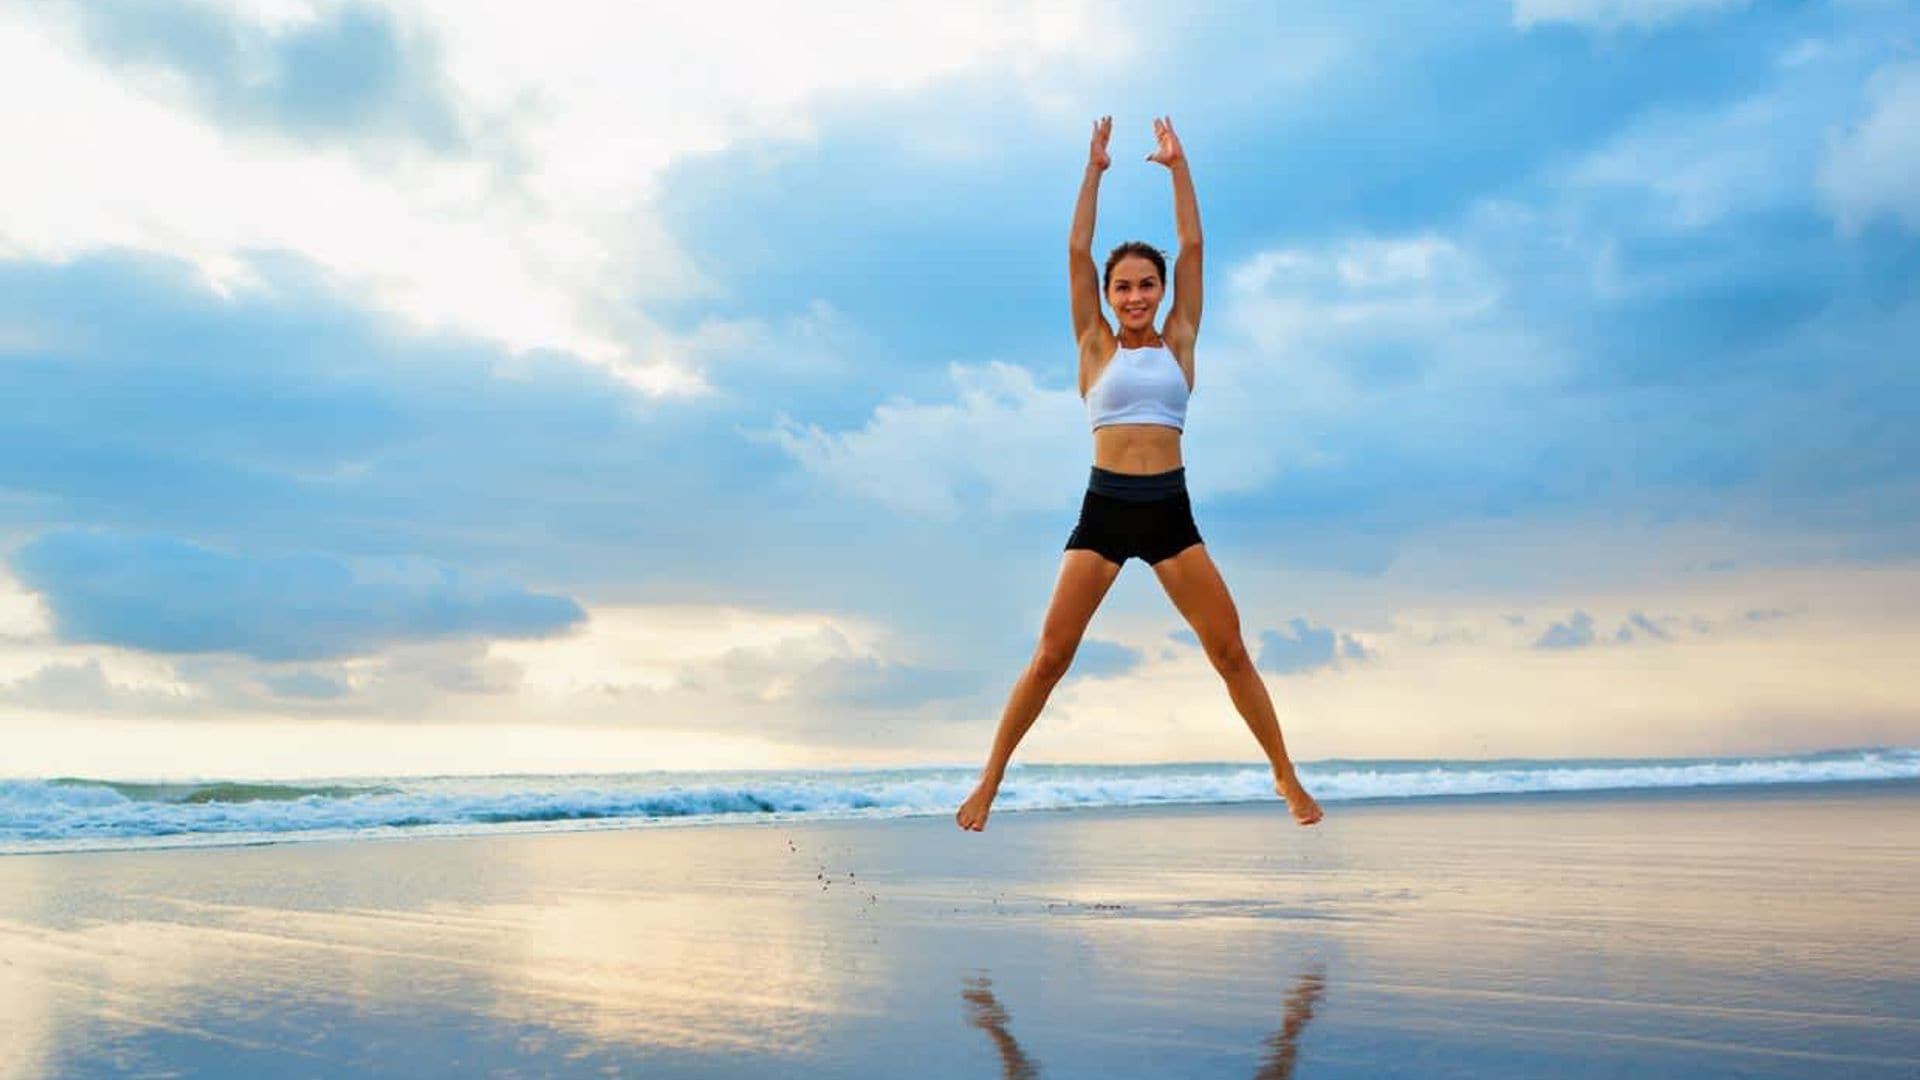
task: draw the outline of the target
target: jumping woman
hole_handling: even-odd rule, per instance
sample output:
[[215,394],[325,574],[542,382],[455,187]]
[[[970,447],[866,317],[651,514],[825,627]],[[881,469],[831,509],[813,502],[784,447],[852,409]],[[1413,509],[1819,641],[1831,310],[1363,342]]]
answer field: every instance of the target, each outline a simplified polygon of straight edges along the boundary
[[1159,332],[1154,327],[1166,280],[1164,255],[1144,242],[1116,246],[1106,259],[1104,293],[1119,325],[1118,334],[1102,314],[1092,249],[1099,181],[1109,165],[1110,116],[1096,122],[1069,239],[1071,311],[1079,351],[1078,384],[1093,427],[1094,461],[1079,519],[1065,546],[1061,569],[1034,655],[1010,694],[978,785],[955,814],[960,828],[981,832],[1015,748],[1069,668],[1086,627],[1128,557],[1138,557],[1152,568],[1174,605],[1194,630],[1241,716],[1271,763],[1276,789],[1302,826],[1320,821],[1322,810],[1300,783],[1287,753],[1269,694],[1242,640],[1236,607],[1195,526],[1185,483],[1180,441],[1194,373],[1194,350],[1202,306],[1202,238],[1196,198],[1187,160],[1168,118],[1154,121],[1158,147],[1146,160],[1168,167],[1172,178],[1178,239],[1172,308]]

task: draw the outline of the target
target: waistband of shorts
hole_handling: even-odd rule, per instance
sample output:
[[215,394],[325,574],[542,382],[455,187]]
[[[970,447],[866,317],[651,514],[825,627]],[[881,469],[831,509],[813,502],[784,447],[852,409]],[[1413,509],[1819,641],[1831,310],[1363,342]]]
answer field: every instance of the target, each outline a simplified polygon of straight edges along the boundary
[[1114,472],[1093,465],[1089,482],[1089,492],[1132,501],[1152,501],[1184,493],[1186,489],[1184,466],[1169,471],[1151,474],[1133,474]]

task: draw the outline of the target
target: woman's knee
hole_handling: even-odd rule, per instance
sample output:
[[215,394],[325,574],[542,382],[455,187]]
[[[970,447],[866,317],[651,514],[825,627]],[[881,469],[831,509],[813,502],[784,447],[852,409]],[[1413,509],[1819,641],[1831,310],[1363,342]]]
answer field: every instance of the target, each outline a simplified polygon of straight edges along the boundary
[[1030,664],[1030,670],[1035,678],[1048,682],[1056,682],[1066,674],[1077,651],[1078,642],[1065,642],[1042,640],[1036,649]]
[[1241,637],[1236,634],[1228,638],[1208,644],[1207,654],[1211,663],[1220,674],[1230,676],[1253,670],[1254,662]]

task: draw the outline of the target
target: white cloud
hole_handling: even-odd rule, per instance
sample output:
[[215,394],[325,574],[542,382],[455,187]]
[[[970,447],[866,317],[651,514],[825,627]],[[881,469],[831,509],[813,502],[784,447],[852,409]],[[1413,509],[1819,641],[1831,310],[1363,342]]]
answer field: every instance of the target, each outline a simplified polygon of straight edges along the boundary
[[[905,92],[958,72],[994,65],[1014,77],[1039,77],[1052,62],[1115,46],[1090,32],[1088,9],[1077,5],[1024,12],[1002,4],[929,8],[878,3],[807,8],[714,3],[694,5],[576,4],[563,18],[529,18],[521,5],[395,0],[402,22],[434,39],[472,145],[470,157],[440,157],[393,139],[341,147],[222,130],[144,77],[137,85],[83,54],[75,28],[43,11],[15,9],[0,24],[0,67],[9,99],[42,105],[0,111],[0,143],[15,166],[0,171],[0,257],[58,259],[118,247],[182,256],[226,289],[259,284],[249,261],[262,251],[287,251],[313,260],[368,303],[423,328],[444,328],[523,348],[569,349],[652,393],[698,392],[705,384],[680,361],[681,346],[646,317],[647,298],[695,295],[708,288],[689,253],[679,251],[651,203],[664,170],[688,155],[713,152],[744,138],[806,138],[810,106],[827,94]],[[247,2],[239,13],[275,27],[312,17],[310,6]]]
[[395,647],[375,656],[332,662],[279,663],[221,653],[165,658],[114,648],[0,640],[0,724],[7,719],[86,722],[131,718],[230,725],[258,721],[478,725],[607,725],[663,732],[778,732],[829,741],[849,725],[848,707],[872,706],[893,716],[965,692],[972,683],[952,658],[900,640],[881,623],[841,613],[755,609],[729,605],[655,604],[597,607],[576,631],[549,639],[439,642]]
[[1624,26],[1651,27],[1679,20],[1698,13],[1719,11],[1745,6],[1748,0],[1513,0],[1513,19],[1516,26],[1527,27],[1543,23],[1563,22],[1602,28]]
[[0,569],[0,645],[12,640],[21,641],[43,639],[51,633],[51,618],[43,601],[4,569]]
[[4,767],[9,775],[155,779],[269,777],[273,778],[634,771],[667,768],[735,769],[791,766],[798,752],[752,732],[668,729],[652,724],[595,725],[549,714],[517,724],[490,722],[395,723],[392,719],[361,720],[267,717],[170,719],[147,716],[125,719],[76,715],[43,716],[12,714],[0,705],[0,720],[10,747],[26,748],[11,754]]
[[1905,64],[1882,69],[1869,81],[1869,111],[1861,123],[1831,138],[1817,174],[1820,193],[1844,230],[1852,232],[1882,216],[1892,217],[1909,229],[1920,233],[1920,64]]
[[[1635,226],[1676,233],[1698,232],[1746,216],[1825,211],[1848,233],[1885,216],[1920,231],[1920,64],[1908,62],[1872,68],[1889,50],[1882,34],[1856,32],[1828,38],[1798,41],[1781,52],[1771,70],[1773,78],[1759,91],[1730,101],[1683,108],[1649,107],[1616,135],[1564,165],[1552,167],[1542,177],[1563,191],[1562,212],[1589,220],[1589,230],[1619,235]],[[1691,248],[1672,261],[1681,273],[1714,276],[1740,273],[1745,268],[1703,264]]]
[[1084,466],[1072,464],[1085,455],[1085,408],[1074,389],[1043,390],[1028,370],[997,360],[981,365],[950,364],[947,372],[957,391],[956,401],[926,404],[895,398],[877,407],[863,429],[835,433],[783,417],[775,430],[755,434],[780,446],[809,471],[842,490],[917,515],[949,521],[978,508],[995,515],[1058,509],[1077,500],[1070,485],[1084,476]]
[[111,712],[133,707],[175,712],[206,705],[206,689],[181,678],[168,661],[135,651],[96,646],[69,646],[46,643],[14,644],[0,639],[0,698],[57,710]]
[[329,0],[219,0],[253,24],[275,29],[283,29],[313,22],[321,16],[321,6]]
[[[537,695],[559,697],[612,690],[669,691],[682,684],[689,672],[709,668],[744,650],[772,655],[798,649],[808,657],[872,656],[878,648],[878,630],[864,621],[818,613],[763,611],[730,606],[668,605],[594,607],[585,626],[575,634],[544,640],[495,642],[490,655],[517,664],[524,670],[524,687]],[[830,643],[826,652],[808,651],[808,646]]]
[[[857,348],[862,336],[858,327],[833,305],[817,298],[801,313],[773,321],[754,316],[706,319],[683,337],[685,361],[704,378],[718,369],[777,370],[781,377],[826,380],[844,376],[850,371],[845,357]],[[735,380],[738,385],[759,389],[750,379]]]
[[1565,181],[1589,195],[1617,192],[1646,199],[1653,223],[1669,229],[1694,230],[1734,215],[1807,203],[1818,134],[1832,102],[1815,87],[1784,85],[1772,92],[1744,100],[1725,108],[1683,112],[1656,112],[1636,121],[1624,134],[1582,159],[1563,174]]
[[1326,337],[1349,328],[1392,326],[1414,328],[1471,318],[1489,311],[1498,295],[1489,276],[1461,247],[1442,237],[1429,234],[1397,238],[1359,238],[1316,249],[1281,249],[1257,254],[1228,274],[1233,305],[1229,316],[1238,327],[1269,341],[1275,334],[1289,342]]
[[1407,446],[1458,447],[1460,416],[1472,414],[1482,424],[1499,425],[1511,400],[1563,375],[1563,351],[1536,336],[1506,307],[1501,275],[1472,243],[1432,232],[1399,236],[1357,237],[1319,246],[1267,250],[1228,270],[1211,346],[1201,345],[1190,443],[1197,492],[1258,491],[1281,473],[1314,471],[1338,465],[1339,449],[1327,437],[1390,421],[1395,442]]

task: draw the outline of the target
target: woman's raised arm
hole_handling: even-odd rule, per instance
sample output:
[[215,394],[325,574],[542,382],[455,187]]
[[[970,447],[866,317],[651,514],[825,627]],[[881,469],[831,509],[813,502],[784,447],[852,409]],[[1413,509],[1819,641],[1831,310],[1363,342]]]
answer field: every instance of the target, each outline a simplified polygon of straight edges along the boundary
[[1101,175],[1111,163],[1107,148],[1113,120],[1109,115],[1094,123],[1089,155],[1074,214],[1069,240],[1071,309],[1076,342],[1084,342],[1088,333],[1106,325],[1100,311],[1099,278],[1091,253],[1095,225],[1097,194]]
[[1169,168],[1173,184],[1176,224],[1179,246],[1174,267],[1172,304],[1163,332],[1175,348],[1190,347],[1200,324],[1203,292],[1203,244],[1197,201],[1187,159],[1169,118],[1160,118],[1154,125],[1159,148],[1146,159],[1160,163]]

